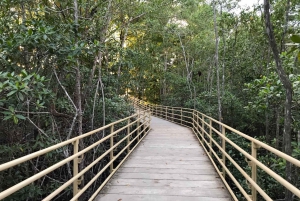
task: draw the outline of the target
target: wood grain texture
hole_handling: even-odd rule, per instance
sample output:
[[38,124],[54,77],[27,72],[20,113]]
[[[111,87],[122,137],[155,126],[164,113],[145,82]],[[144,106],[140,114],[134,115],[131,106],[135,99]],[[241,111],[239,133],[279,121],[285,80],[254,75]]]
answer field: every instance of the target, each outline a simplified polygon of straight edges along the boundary
[[152,130],[108,183],[102,190],[95,200],[96,201],[189,201],[230,201],[231,197],[215,170],[198,141],[190,129],[178,125],[158,118],[152,117],[151,126]]

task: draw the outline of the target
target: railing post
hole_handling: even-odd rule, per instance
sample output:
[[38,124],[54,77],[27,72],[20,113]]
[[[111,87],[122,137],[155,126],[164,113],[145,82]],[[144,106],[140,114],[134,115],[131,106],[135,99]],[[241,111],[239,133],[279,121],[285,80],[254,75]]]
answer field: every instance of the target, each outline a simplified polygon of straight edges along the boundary
[[138,138],[137,138],[139,142],[140,140],[140,113],[138,113],[138,117],[137,126],[137,132]]
[[143,133],[145,136],[146,132],[146,124],[147,126],[146,121],[146,110],[143,115],[143,126],[144,124],[143,129],[144,130]]
[[[199,115],[197,114],[197,110],[195,113],[196,113],[196,120],[197,118],[196,124],[197,122],[196,127],[199,132],[202,132],[201,131],[199,121]],[[199,130],[200,128],[200,131]]]
[[[212,156],[212,121],[213,120],[209,119],[209,135],[210,137],[209,142],[210,146],[209,144],[210,147],[209,152],[210,156]],[[203,118],[202,122],[202,124],[204,120]],[[204,115],[201,116],[204,117]]]
[[130,132],[130,128],[129,123],[130,125],[130,119],[128,119],[127,126],[127,147],[128,145],[127,150],[127,155],[130,151],[130,146],[128,146],[130,143],[130,134],[129,136]]
[[[222,138],[222,148],[225,153],[226,151],[226,142],[224,138]],[[226,158],[224,153],[222,153],[222,161],[225,166],[226,163]],[[222,134],[225,138],[226,134],[226,131],[224,126],[222,126]],[[224,167],[222,167],[223,178],[224,177],[225,179],[226,172]]]
[[[251,164],[252,180],[256,183],[257,181],[257,168],[256,164],[252,161],[251,160]],[[251,150],[252,158],[253,156],[256,160],[257,158],[257,150],[259,147],[258,145],[253,142],[251,142]],[[252,201],[257,201],[257,190],[252,186],[254,185],[251,185]]]
[[[113,134],[110,138],[110,147],[111,149],[114,145],[114,138]],[[110,161],[112,161],[114,157],[113,150],[114,152],[113,148],[110,152]],[[114,125],[112,125],[110,129],[110,133],[111,135],[114,131]],[[113,163],[111,163],[110,166],[110,173],[114,172],[113,171]]]
[[158,110],[159,114],[158,116],[161,117],[162,113],[162,110],[160,105],[159,108],[159,112]]
[[[78,167],[79,161],[78,157],[77,157],[73,159],[73,177],[77,175],[78,173]],[[79,187],[79,183],[78,180],[75,180],[73,183],[73,197],[79,192],[78,185]],[[78,153],[79,145],[79,141],[78,138],[75,142],[74,140],[73,147],[73,154],[77,154]]]
[[174,108],[172,106],[172,122],[174,122]]
[[182,107],[181,110],[181,126],[183,121],[183,120]]
[[168,118],[168,107],[166,105],[166,112],[165,117],[167,121]]
[[[205,124],[204,123],[205,119],[203,113],[202,115],[202,125],[203,131],[201,132],[202,134],[202,138],[204,138],[205,134],[204,132],[205,128]],[[210,121],[211,123],[211,120]]]
[[192,116],[192,130],[195,132],[196,131],[195,126],[195,120],[196,122],[195,118],[194,111],[193,109]]

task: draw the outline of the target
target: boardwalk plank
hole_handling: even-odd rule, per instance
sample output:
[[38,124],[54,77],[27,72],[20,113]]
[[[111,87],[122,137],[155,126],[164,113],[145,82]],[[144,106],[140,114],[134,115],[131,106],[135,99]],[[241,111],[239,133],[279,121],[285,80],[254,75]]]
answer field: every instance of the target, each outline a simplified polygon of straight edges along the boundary
[[135,163],[144,164],[150,164],[154,162],[159,163],[168,164],[172,164],[189,165],[195,165],[199,164],[199,161],[201,161],[201,163],[205,163],[210,162],[208,159],[198,160],[171,160],[167,158],[165,158],[164,160],[150,159],[152,160],[138,159],[133,158],[135,159],[129,159],[130,163],[137,164]]
[[116,194],[100,194],[98,198],[95,198],[103,201],[231,201],[231,199],[229,198],[222,198],[202,197],[196,197],[180,196],[176,196],[154,195],[149,194],[145,195],[130,195],[122,194],[124,195]]
[[151,187],[145,188],[134,186],[135,187],[129,186],[124,186],[122,189],[116,186],[108,186],[103,189],[103,194],[112,194],[139,195],[158,195],[173,196],[177,196],[198,197],[209,197],[220,198],[224,198],[224,193],[226,196],[226,190],[224,189],[212,189],[208,191],[201,191],[200,192],[198,188],[165,188]]
[[214,180],[214,179],[219,177],[219,176],[212,174],[199,175],[187,174],[182,173],[180,174],[176,173],[178,174],[170,173],[172,174],[164,173],[166,174],[148,173],[120,173],[116,174],[117,179],[118,178],[125,179],[146,179],[165,180],[177,180],[196,181],[209,181]]
[[118,172],[139,173],[149,173],[166,174],[190,174],[195,175],[212,174],[217,174],[214,169],[208,169],[204,171],[204,170],[201,171],[197,170],[193,170],[193,169],[186,171],[188,170],[182,169],[167,169],[149,168],[124,168],[124,167],[120,169],[119,168]]
[[178,125],[173,123],[153,117],[151,125],[152,129],[148,135],[102,190],[95,200],[98,201],[154,201],[172,201],[176,200],[181,201],[230,201],[231,198],[227,190],[211,164],[203,149],[190,129]]
[[159,160],[166,161],[170,160],[173,161],[194,161],[192,162],[201,161],[209,161],[209,159],[205,157],[200,156],[198,157],[193,157],[191,156],[187,158],[186,157],[170,156],[143,156],[135,155],[134,157],[130,157],[128,160],[128,161],[133,160],[148,161],[152,162],[153,161],[161,161]]
[[187,169],[185,170],[194,169],[200,170],[207,169],[211,169],[212,167],[212,165],[207,162],[206,163],[206,164],[193,165],[177,164],[166,164],[168,163],[162,164],[153,164],[155,163],[149,164],[132,163],[128,163],[124,164],[124,167],[132,167],[149,168],[157,168],[164,169],[162,168],[173,169]]

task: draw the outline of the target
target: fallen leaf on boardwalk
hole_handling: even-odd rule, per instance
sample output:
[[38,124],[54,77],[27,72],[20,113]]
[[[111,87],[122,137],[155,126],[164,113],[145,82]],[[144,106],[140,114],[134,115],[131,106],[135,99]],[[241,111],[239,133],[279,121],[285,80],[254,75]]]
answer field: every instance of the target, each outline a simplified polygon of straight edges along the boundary
[[118,201],[122,201],[122,199],[118,199]]

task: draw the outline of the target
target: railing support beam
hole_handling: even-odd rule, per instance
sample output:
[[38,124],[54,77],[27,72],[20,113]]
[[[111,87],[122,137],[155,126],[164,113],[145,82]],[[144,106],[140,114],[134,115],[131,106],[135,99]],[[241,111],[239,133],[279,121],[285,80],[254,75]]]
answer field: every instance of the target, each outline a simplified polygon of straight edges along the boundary
[[[73,176],[76,176],[78,173],[78,169],[79,161],[78,157],[77,157],[73,159]],[[75,180],[73,183],[73,196],[74,196],[78,193],[79,189],[79,185],[78,180]],[[73,147],[73,154],[77,154],[79,149],[79,142],[78,138],[75,142],[74,140]]]
[[[212,121],[213,120],[209,119],[209,137],[210,135],[209,142],[209,147],[210,145],[209,149],[209,153],[211,157],[212,155]],[[204,126],[204,117],[202,114],[202,126]]]
[[[128,119],[127,126],[127,145],[131,144],[130,143],[130,137],[132,137],[128,134],[130,134],[130,128],[129,123],[130,125],[130,119]],[[128,146],[127,149],[127,153],[131,152],[130,151],[130,146]]]
[[180,114],[181,118],[181,126],[183,121],[183,116],[182,109],[181,107],[181,116]]
[[[222,148],[224,151],[225,153],[226,151],[226,143],[225,138],[223,138],[222,139]],[[226,163],[226,157],[224,153],[222,153],[222,161],[225,167]],[[226,131],[224,126],[222,126],[222,135],[225,137],[226,137]],[[226,171],[224,167],[223,166],[222,171],[222,172],[224,179],[226,175]]]
[[[114,136],[111,136],[110,139],[110,147],[111,149],[114,145]],[[110,161],[112,161],[114,157],[114,155],[113,150],[114,152],[113,148],[110,152]],[[114,168],[113,163],[111,163],[110,166],[110,173],[112,173]],[[113,133],[114,131],[114,125],[112,125],[110,129],[110,133]]]
[[[254,182],[257,183],[257,166],[254,162],[250,162],[251,164],[251,175]],[[257,150],[259,147],[258,145],[253,142],[251,142],[251,152],[252,158],[253,156],[256,160],[257,158]],[[253,187],[255,186],[251,185],[251,191],[252,197],[252,201],[257,201],[257,190]]]
[[174,108],[172,106],[172,120],[174,123]]
[[168,119],[168,107],[166,107],[165,117],[167,121]]
[[137,126],[137,133],[138,137],[137,140],[140,141],[140,113],[138,113],[138,117]]

